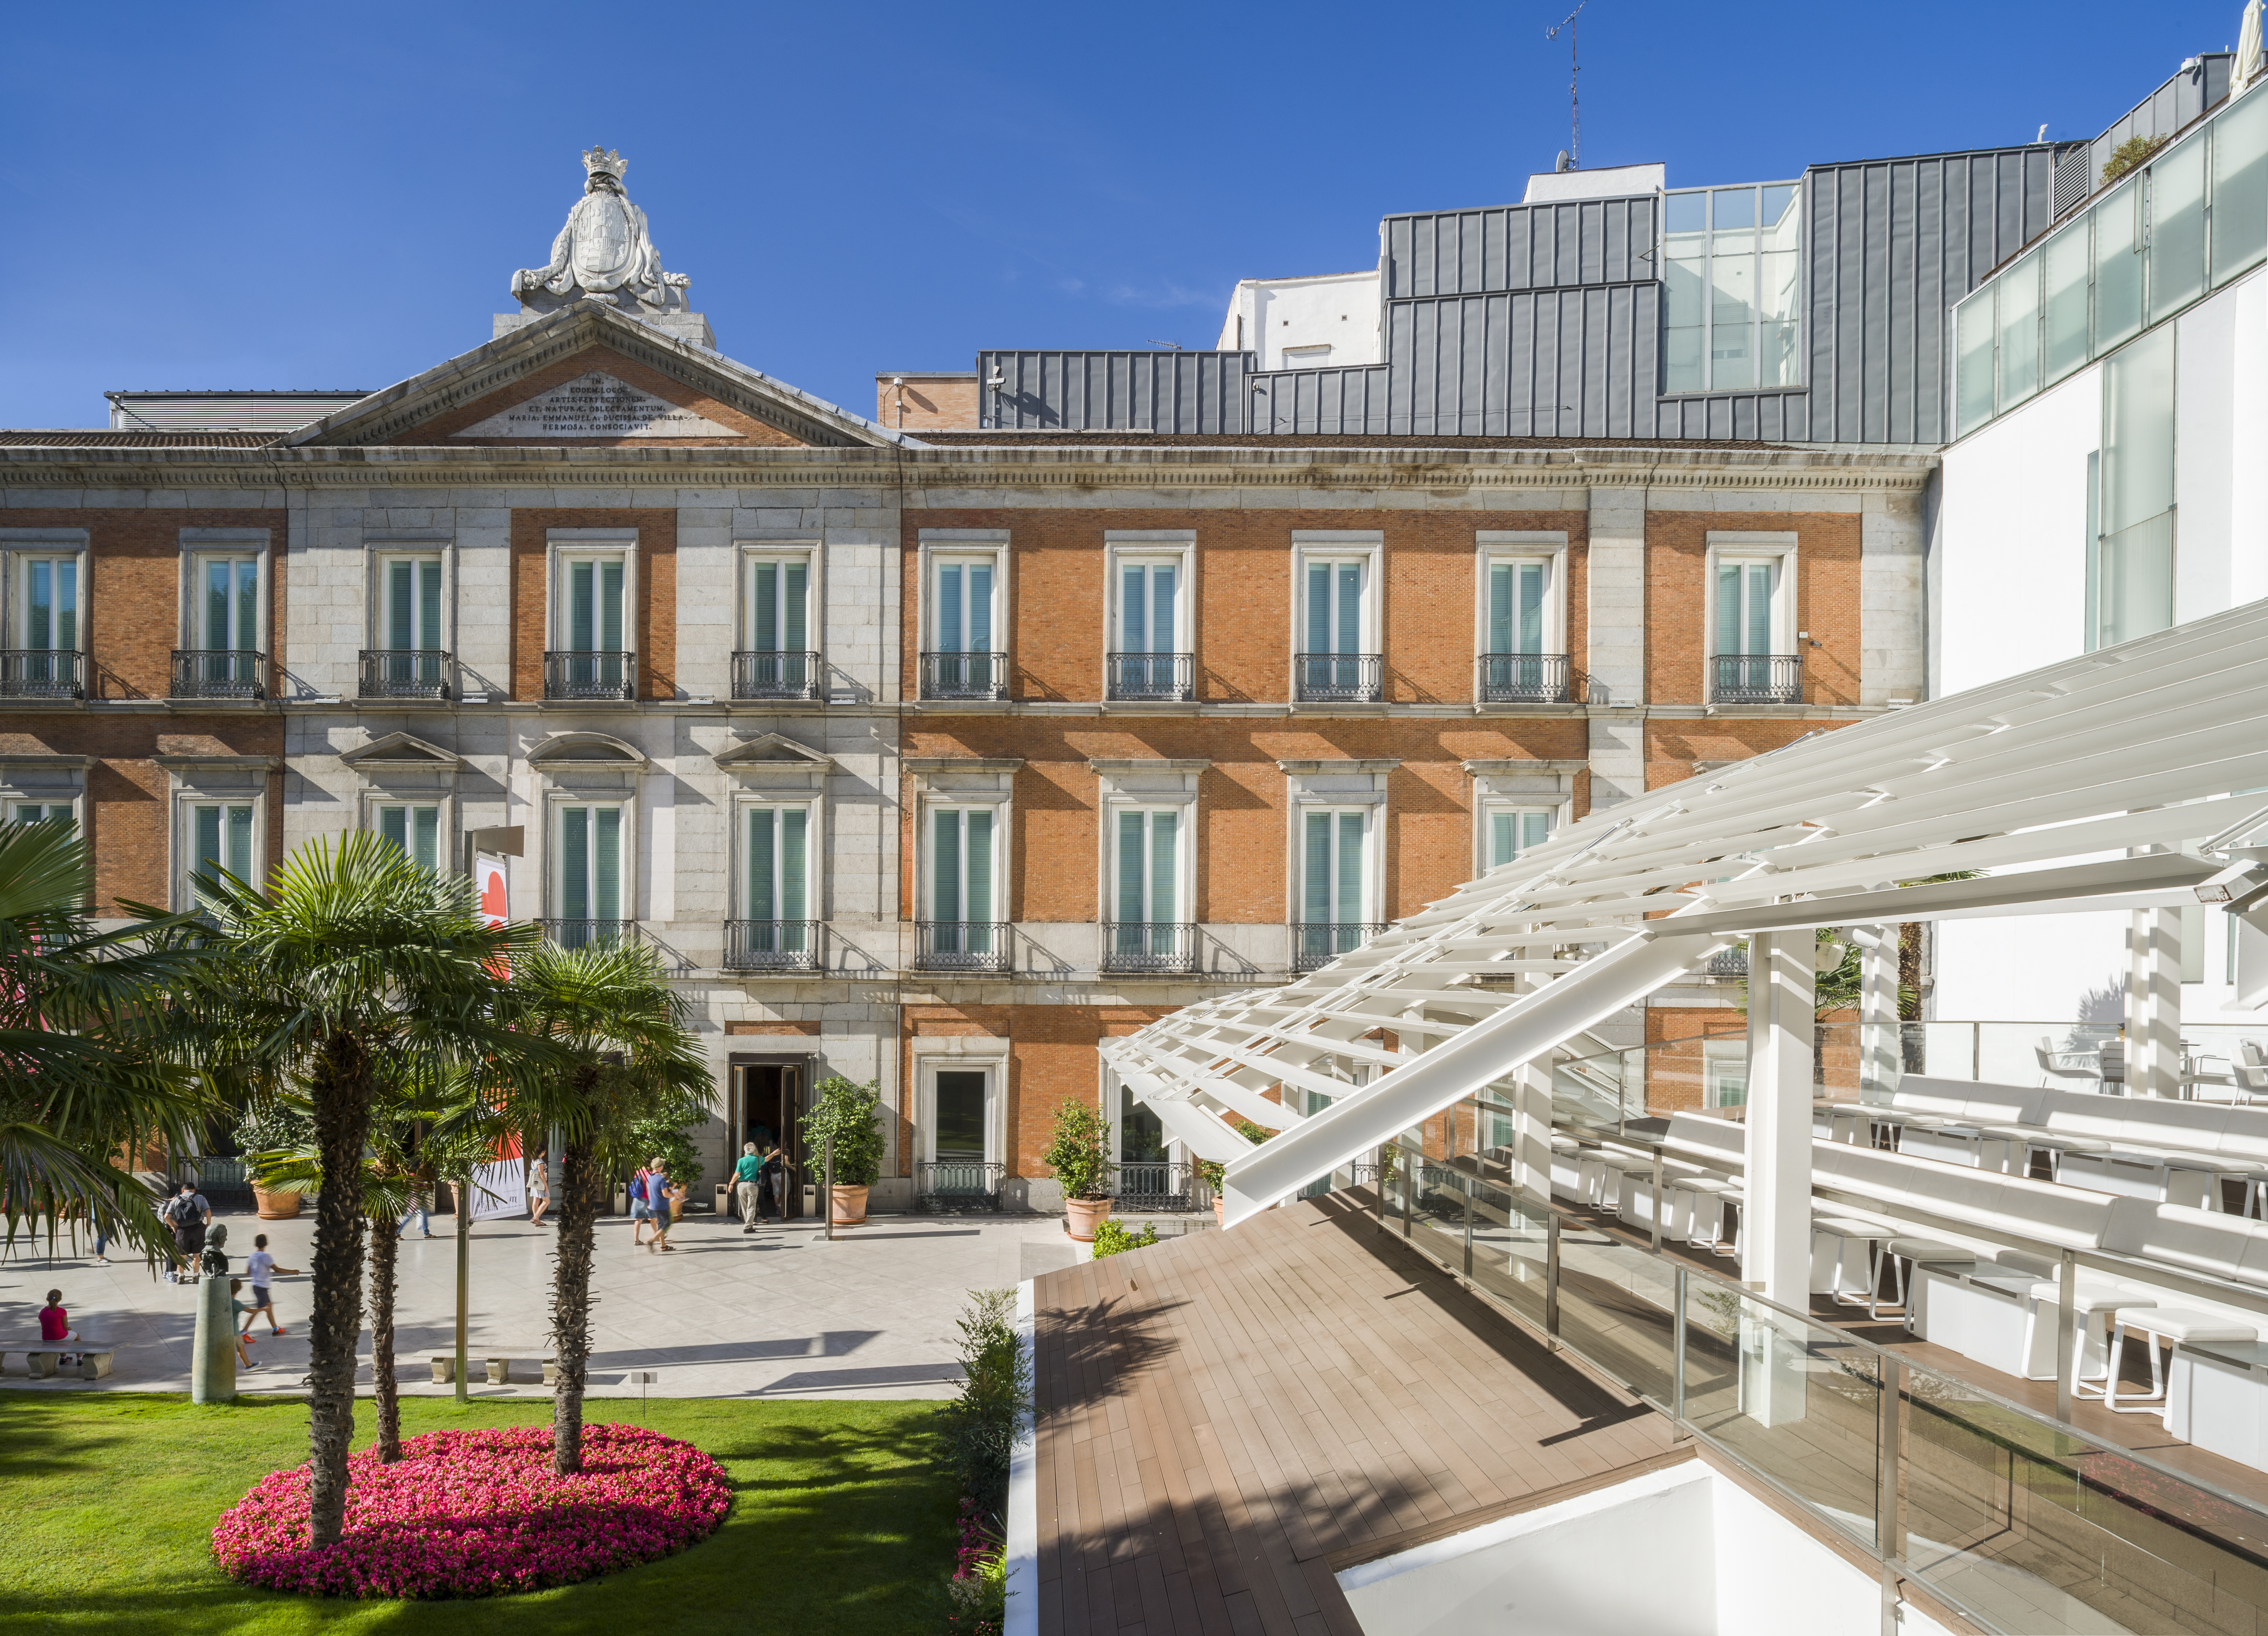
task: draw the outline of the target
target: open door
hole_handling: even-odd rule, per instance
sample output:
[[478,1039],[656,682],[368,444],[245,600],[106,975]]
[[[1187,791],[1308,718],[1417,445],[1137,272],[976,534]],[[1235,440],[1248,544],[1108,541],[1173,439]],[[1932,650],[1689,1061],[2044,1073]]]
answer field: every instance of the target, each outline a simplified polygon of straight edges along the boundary
[[737,1161],[745,1142],[755,1141],[764,1150],[777,1140],[791,1168],[784,1180],[781,1206],[788,1220],[802,1215],[802,1185],[809,1178],[809,1161],[802,1138],[802,1115],[808,1084],[810,1059],[806,1057],[768,1058],[734,1056],[730,1061],[729,1121],[732,1132],[732,1157]]

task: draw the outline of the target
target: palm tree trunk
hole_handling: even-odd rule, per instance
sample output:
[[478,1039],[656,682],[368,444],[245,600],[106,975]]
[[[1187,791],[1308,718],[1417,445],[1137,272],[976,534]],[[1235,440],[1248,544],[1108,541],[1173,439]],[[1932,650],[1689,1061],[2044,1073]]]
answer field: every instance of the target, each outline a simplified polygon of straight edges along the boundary
[[377,1448],[380,1463],[392,1463],[401,1458],[398,1383],[395,1374],[395,1308],[400,1222],[391,1215],[373,1222],[370,1256],[370,1292],[369,1307],[374,1374],[374,1407],[377,1424]]
[[370,1120],[369,1060],[362,1042],[350,1034],[337,1033],[317,1055],[309,1080],[322,1176],[313,1249],[310,1395],[310,1544],[319,1548],[336,1544],[342,1536],[348,1484],[348,1458],[354,1429],[354,1379],[362,1303],[363,1168]]
[[558,1209],[552,1344],[557,1368],[553,1429],[555,1475],[568,1476],[580,1470],[583,1411],[589,1354],[590,1293],[595,1217],[600,1197],[595,1143],[587,1136],[568,1139],[562,1154],[562,1184]]

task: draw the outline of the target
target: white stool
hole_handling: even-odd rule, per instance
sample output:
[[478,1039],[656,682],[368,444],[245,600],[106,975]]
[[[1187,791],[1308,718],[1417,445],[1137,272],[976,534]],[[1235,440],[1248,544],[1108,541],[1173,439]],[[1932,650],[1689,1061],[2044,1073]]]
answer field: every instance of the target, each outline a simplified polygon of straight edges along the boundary
[[[1904,1325],[1911,1331],[1913,1326],[1906,1263],[1928,1261],[1973,1264],[1977,1258],[1976,1253],[1943,1242],[1908,1237],[1888,1238],[1877,1247],[1872,1265],[1874,1288],[1880,1291],[1883,1258],[1889,1258],[1895,1293],[1894,1306],[1904,1314]],[[1878,1308],[1870,1310],[1870,1315],[1881,1316]]]
[[[2080,1283],[2074,1292],[2075,1338],[2073,1363],[2073,1391],[2074,1396],[2104,1396],[2102,1385],[2089,1391],[2082,1382],[2106,1381],[2107,1374],[2088,1374],[2084,1368],[2085,1344],[2094,1330],[2096,1317],[2103,1317],[2106,1370],[2110,1354],[2109,1338],[2110,1315],[2122,1308],[2155,1308],[2156,1301],[2110,1284]],[[2033,1352],[2036,1325],[2060,1307],[2061,1289],[2059,1282],[2049,1279],[2031,1285],[2022,1354],[2028,1363]],[[2053,1368],[2043,1373],[2025,1369],[2024,1379],[2044,1380],[2056,1378]]]
[[[1715,1177],[1683,1177],[1672,1180],[1667,1185],[1672,1199],[1672,1218],[1683,1220],[1683,1240],[1690,1247],[1716,1251],[1724,1242],[1724,1207],[1727,1199],[1737,1200],[1742,1191],[1738,1183]],[[1686,1200],[1681,1219],[1676,1201],[1682,1194]]]
[[[1894,1234],[1894,1229],[1848,1218],[1822,1217],[1813,1220],[1813,1234],[1837,1240],[1835,1267],[1828,1293],[1833,1305],[1867,1308],[1871,1319],[1881,1320],[1879,1293],[1879,1264],[1874,1255],[1875,1246]],[[1874,1282],[1863,1292],[1845,1291],[1842,1279],[1843,1245],[1845,1241],[1864,1242],[1867,1246],[1867,1263]]]
[[[2172,1346],[2216,1342],[2256,1342],[2261,1338],[2255,1328],[2193,1309],[2155,1308],[2136,1310],[2131,1318],[2123,1315],[2117,1318],[2106,1360],[2106,1375],[2102,1395],[2106,1407],[2116,1412],[2140,1413],[2155,1411],[2164,1419],[2167,1409],[2166,1373],[2161,1370],[2157,1349],[2160,1341]],[[2125,1338],[2130,1330],[2150,1338],[2151,1391],[2147,1396],[2124,1406],[2118,1401],[2118,1379]]]

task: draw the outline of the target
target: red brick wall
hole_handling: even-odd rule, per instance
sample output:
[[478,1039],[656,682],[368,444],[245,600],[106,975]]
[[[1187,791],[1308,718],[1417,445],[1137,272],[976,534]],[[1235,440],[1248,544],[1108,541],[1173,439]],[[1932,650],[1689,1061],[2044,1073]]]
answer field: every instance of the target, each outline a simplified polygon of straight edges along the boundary
[[675,578],[676,513],[673,509],[557,508],[514,510],[511,522],[512,674],[513,697],[524,700],[543,697],[543,654],[550,641],[548,531],[556,528],[627,528],[637,531],[637,607],[633,610],[640,698],[666,700],[674,697]]
[[1648,788],[1655,788],[1696,775],[1696,763],[1738,761],[1780,747],[1812,732],[1833,729],[1852,724],[1826,719],[1804,720],[1784,718],[1719,716],[1689,719],[1651,718],[1646,725],[1645,741]]
[[[753,444],[772,446],[805,446],[800,440],[606,347],[597,345],[577,352],[498,390],[438,414],[387,442],[396,446],[427,446],[445,440],[477,446],[733,446]],[[733,431],[731,438],[461,438],[457,431],[597,369]]]
[[1705,704],[1705,683],[1707,534],[1712,532],[1793,532],[1798,536],[1793,630],[1808,631],[1817,645],[1802,649],[1805,703],[1824,705],[1858,703],[1860,651],[1859,584],[1861,520],[1856,513],[1651,512],[1647,519],[1647,671],[1649,700],[1657,704]]
[[[884,373],[876,377],[876,422],[883,426],[914,431],[927,429],[977,429],[981,418],[978,381],[974,374],[906,374]],[[902,389],[892,383],[902,378]]]

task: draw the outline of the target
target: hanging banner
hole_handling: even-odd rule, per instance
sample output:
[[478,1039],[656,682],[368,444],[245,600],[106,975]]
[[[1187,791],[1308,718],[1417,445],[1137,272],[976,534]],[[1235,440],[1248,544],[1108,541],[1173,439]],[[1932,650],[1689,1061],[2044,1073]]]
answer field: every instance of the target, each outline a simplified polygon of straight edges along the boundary
[[507,860],[504,857],[483,853],[475,856],[474,875],[478,899],[478,910],[483,921],[491,927],[503,925],[510,918]]
[[524,1164],[517,1134],[503,1138],[497,1160],[476,1168],[471,1189],[471,1221],[527,1213]]

